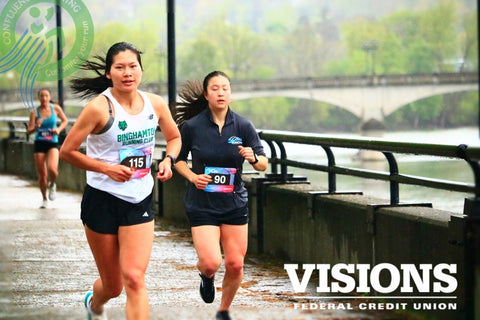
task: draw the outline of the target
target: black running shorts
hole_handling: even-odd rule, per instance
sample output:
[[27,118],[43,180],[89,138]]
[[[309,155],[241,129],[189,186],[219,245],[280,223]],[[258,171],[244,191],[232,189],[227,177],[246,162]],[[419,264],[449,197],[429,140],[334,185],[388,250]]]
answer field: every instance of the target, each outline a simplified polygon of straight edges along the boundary
[[240,209],[233,212],[229,212],[225,213],[217,214],[201,212],[194,212],[196,213],[187,212],[188,219],[191,227],[206,225],[210,225],[219,226],[223,224],[232,225],[243,225],[248,223],[249,219],[249,215],[248,206],[244,206],[246,207]]
[[58,143],[54,142],[39,140],[35,140],[34,143],[34,153],[46,153],[52,148],[58,148]]
[[152,221],[154,218],[152,207],[152,193],[139,203],[131,203],[118,198],[110,194],[87,185],[84,190],[81,206],[81,221],[92,230],[98,233],[107,234],[118,234],[118,228],[121,226],[135,225]]

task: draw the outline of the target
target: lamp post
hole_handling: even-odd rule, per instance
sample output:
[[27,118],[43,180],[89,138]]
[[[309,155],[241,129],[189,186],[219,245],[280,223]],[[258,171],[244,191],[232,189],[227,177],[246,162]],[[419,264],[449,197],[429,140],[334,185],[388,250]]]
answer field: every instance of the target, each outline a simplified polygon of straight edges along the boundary
[[60,33],[62,28],[61,1],[57,0],[55,7],[56,11],[57,43],[57,65],[58,79],[57,83],[58,97],[58,103],[63,110],[64,107],[64,98],[63,77],[62,50],[61,35]]
[[378,48],[378,45],[377,40],[373,39],[365,41],[362,45],[362,49],[365,53],[367,58],[370,57],[370,61],[367,71],[371,76],[375,75],[375,60],[376,52]]
[[168,49],[167,47],[168,55],[168,91],[169,107],[172,108],[175,103],[176,99],[176,61],[175,54],[176,56],[175,47],[175,0],[167,0],[167,37]]

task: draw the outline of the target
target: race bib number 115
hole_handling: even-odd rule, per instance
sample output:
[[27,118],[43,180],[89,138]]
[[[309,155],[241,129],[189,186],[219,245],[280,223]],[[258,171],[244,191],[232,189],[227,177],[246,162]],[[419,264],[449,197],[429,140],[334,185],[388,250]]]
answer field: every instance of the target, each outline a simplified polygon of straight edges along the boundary
[[127,149],[119,151],[121,164],[129,167],[135,170],[132,178],[140,178],[150,173],[150,170],[152,158],[152,152],[151,148],[146,148],[144,149]]

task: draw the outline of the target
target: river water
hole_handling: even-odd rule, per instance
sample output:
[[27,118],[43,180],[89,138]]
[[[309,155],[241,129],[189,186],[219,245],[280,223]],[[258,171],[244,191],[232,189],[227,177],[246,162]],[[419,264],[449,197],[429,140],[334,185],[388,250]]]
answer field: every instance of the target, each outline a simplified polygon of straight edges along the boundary
[[[474,180],[473,173],[470,167],[465,161],[445,158],[422,156],[395,154],[401,174],[420,176],[444,180],[449,180],[473,184]],[[459,128],[427,131],[416,131],[386,132],[381,139],[407,142],[418,142],[455,145],[464,144],[471,146],[480,146],[479,132],[478,128]],[[472,196],[472,194],[453,192],[408,185],[400,185],[400,203],[422,203],[429,202],[435,208],[463,214],[464,199]],[[389,183],[384,181],[365,179],[341,175],[337,175],[337,191],[362,191],[364,195],[385,199],[387,204],[389,199]],[[388,162],[384,161],[362,161],[358,159],[358,149],[332,148],[337,165],[380,171],[388,171]],[[325,153],[321,147],[295,144],[285,144],[287,155],[289,159],[326,165],[327,161]],[[328,187],[327,173],[295,168],[289,168],[289,172],[301,176],[305,176],[313,185],[317,185],[323,189]],[[346,137],[359,137],[359,135],[331,133],[335,136]],[[266,147],[267,155],[270,148]],[[252,168],[245,167],[245,171]]]

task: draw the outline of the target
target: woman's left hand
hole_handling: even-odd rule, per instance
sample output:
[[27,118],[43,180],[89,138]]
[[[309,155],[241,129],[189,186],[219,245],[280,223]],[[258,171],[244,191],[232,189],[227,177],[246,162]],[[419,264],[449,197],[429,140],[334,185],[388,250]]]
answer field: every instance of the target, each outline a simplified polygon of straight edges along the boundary
[[243,156],[245,160],[246,160],[249,162],[253,162],[255,161],[255,157],[253,149],[250,147],[248,147],[238,146],[239,150],[239,154]]

